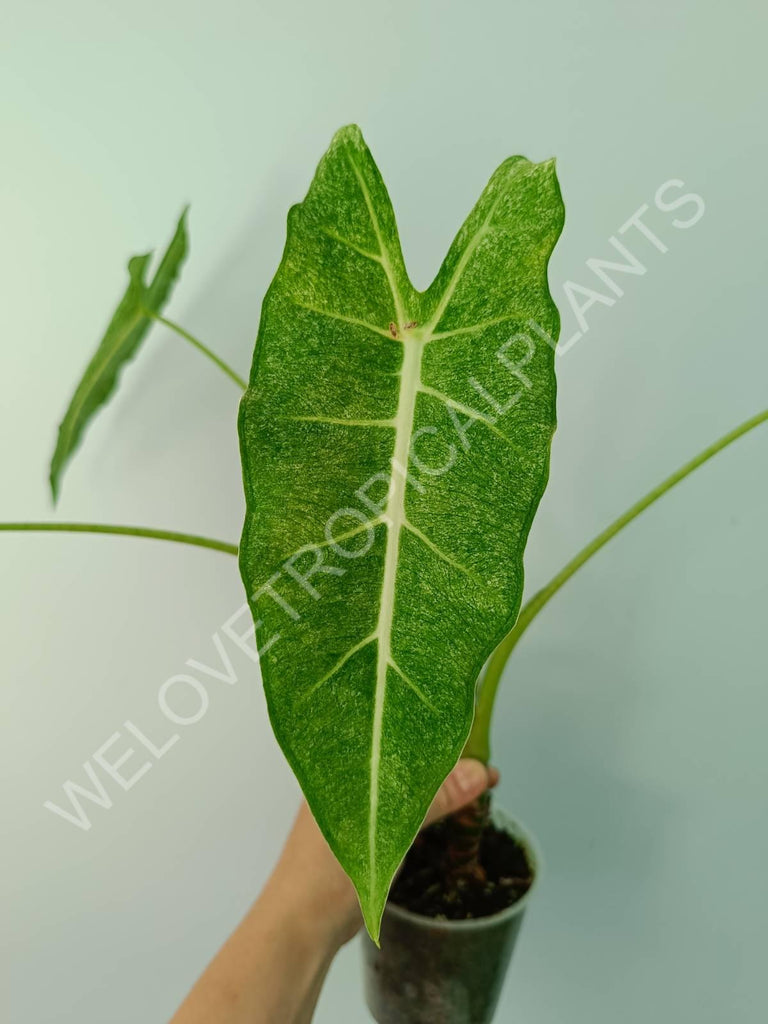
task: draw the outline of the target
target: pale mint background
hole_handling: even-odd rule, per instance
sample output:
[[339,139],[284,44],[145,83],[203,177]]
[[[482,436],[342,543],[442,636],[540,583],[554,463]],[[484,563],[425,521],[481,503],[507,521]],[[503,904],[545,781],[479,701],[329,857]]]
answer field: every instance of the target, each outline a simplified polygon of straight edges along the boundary
[[[565,279],[589,283],[586,258],[611,255],[607,240],[643,202],[652,204],[647,221],[670,248],[663,256],[633,232],[631,248],[646,257],[647,275],[622,278],[624,298],[589,310],[590,332],[560,363],[560,417],[550,486],[528,550],[528,579],[535,588],[631,501],[720,433],[767,404],[768,354],[765,326],[765,4],[760,0],[617,3],[613,0],[446,3],[284,0],[204,3],[6,0],[0,21],[1,519],[50,516],[44,469],[66,400],[123,285],[126,256],[165,241],[183,201],[191,201],[192,256],[170,312],[245,371],[263,294],[283,248],[285,211],[301,194],[334,129],[352,119],[361,124],[392,192],[414,278],[425,284],[490,172],[506,155],[557,156],[568,214],[550,274],[567,335],[577,326],[562,298]],[[768,428],[763,428],[697,475],[615,542],[560,594],[522,643],[499,702],[494,756],[504,775],[499,799],[538,833],[549,869],[523,933],[498,1018],[504,1024],[756,1024],[765,1020],[768,900],[766,574]],[[240,684],[210,683],[210,711],[127,794],[111,784],[112,810],[92,809],[93,830],[83,833],[42,808],[127,718],[158,738],[157,688],[190,658],[215,663],[211,636],[242,602],[235,563],[224,556],[119,539],[3,536],[0,540],[3,826],[2,995],[12,1024],[153,1024],[163,1022],[254,896],[273,862],[298,797],[270,734],[256,671],[239,657]],[[60,517],[160,525],[237,539],[241,510],[233,386],[175,337],[156,331],[114,405],[97,422],[65,482]],[[359,992],[357,949],[351,947],[335,964],[317,1013],[318,1024],[360,1024],[368,1019]],[[680,178],[707,201],[704,219],[683,231],[652,206],[655,189],[669,178]]]

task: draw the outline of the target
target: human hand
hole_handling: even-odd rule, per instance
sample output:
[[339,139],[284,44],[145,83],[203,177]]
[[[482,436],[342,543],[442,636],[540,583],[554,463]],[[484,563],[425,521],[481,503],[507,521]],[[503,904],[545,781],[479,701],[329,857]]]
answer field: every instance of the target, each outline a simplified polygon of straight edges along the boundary
[[[355,935],[363,922],[353,885],[335,858],[307,806],[303,801],[276,867],[257,901],[202,975],[174,1017],[171,1024],[207,1024],[214,1019],[219,1024],[309,1024],[325,975],[338,949]],[[498,783],[499,773],[475,760],[466,759],[458,762],[439,791],[424,821],[430,823],[464,806]]]

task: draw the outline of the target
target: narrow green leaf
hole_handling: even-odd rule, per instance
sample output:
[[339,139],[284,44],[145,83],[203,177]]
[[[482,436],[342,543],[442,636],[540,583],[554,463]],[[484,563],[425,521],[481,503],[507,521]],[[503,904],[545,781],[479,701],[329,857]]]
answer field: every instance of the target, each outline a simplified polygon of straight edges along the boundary
[[159,313],[166,304],[188,249],[186,225],[187,207],[179,220],[173,237],[150,283],[146,282],[145,278],[151,254],[132,257],[128,264],[129,280],[127,288],[100,342],[79,383],[59,428],[58,437],[50,468],[50,478],[53,500],[57,501],[63,470],[79,444],[91,418],[108,400],[115,391],[123,365],[135,356],[152,323],[149,313]]
[[252,606],[271,723],[324,834],[357,888],[367,927],[375,938],[393,875],[418,830],[432,797],[462,751],[472,720],[475,682],[482,664],[517,618],[523,586],[522,556],[529,528],[546,482],[555,415],[554,343],[560,321],[547,287],[547,263],[564,221],[553,161],[537,165],[517,156],[500,165],[455,240],[432,286],[416,292],[406,273],[393,212],[383,180],[356,126],[337,132],[304,201],[290,211],[284,256],[264,303],[249,387],[241,403],[240,431],[247,509],[240,551],[240,566]]

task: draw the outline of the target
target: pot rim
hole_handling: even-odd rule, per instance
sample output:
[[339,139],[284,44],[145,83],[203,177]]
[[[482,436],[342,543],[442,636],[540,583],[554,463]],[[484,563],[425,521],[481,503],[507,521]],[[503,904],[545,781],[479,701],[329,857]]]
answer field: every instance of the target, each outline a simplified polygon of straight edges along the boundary
[[503,809],[494,807],[491,812],[491,817],[497,827],[501,827],[522,845],[533,874],[532,884],[524,896],[508,907],[494,914],[482,917],[459,920],[444,920],[416,913],[388,901],[385,906],[384,914],[412,924],[417,927],[422,927],[440,931],[470,931],[491,928],[523,913],[527,907],[532,894],[538,887],[543,870],[543,862],[540,848],[531,831],[518,819],[511,816]]

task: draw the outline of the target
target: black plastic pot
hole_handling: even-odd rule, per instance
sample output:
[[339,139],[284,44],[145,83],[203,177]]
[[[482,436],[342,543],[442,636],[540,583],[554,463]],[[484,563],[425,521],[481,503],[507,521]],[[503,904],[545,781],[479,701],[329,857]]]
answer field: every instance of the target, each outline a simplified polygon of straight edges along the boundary
[[493,819],[496,826],[512,835],[523,847],[532,870],[533,885],[522,899],[498,914],[466,921],[443,921],[416,914],[388,903],[383,916],[379,949],[365,934],[363,943],[365,996],[371,1013],[378,1024],[488,1024],[492,1021],[502,986],[525,911],[541,871],[541,863],[535,843],[525,829],[502,812],[494,810]]

